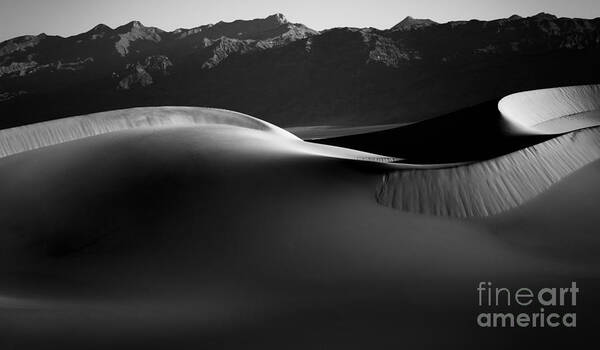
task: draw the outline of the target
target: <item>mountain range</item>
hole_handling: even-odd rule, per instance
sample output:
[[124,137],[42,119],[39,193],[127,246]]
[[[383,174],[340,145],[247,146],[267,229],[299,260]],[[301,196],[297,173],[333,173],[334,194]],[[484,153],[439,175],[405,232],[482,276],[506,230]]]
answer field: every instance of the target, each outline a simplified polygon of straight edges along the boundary
[[516,16],[490,21],[469,20],[444,23],[408,17],[386,31],[373,28],[334,28],[318,32],[298,23],[292,23],[279,13],[260,19],[223,22],[169,32],[134,21],[115,28],[100,24],[81,34],[65,37],[42,34],[17,37],[0,43],[0,128],[8,127],[73,115],[138,106],[183,105],[225,108],[254,115],[282,126],[329,124],[347,125],[410,122],[426,119],[503,96],[516,91],[553,86],[600,82],[600,19],[559,18],[549,14],[541,13],[527,18]]

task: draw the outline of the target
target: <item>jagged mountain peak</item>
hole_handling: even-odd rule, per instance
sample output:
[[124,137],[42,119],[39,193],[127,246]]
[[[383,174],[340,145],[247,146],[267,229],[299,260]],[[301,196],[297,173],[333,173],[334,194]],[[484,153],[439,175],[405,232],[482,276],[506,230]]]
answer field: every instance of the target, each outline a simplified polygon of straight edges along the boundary
[[[339,28],[316,32],[305,29],[301,24],[287,22],[282,16],[276,14],[258,19],[243,20],[163,33],[135,21],[105,34],[97,33],[65,38],[50,35],[46,40],[36,36],[20,37],[0,45],[0,100],[12,99],[9,103],[0,102],[0,115],[22,124],[27,115],[51,117],[73,113],[75,105],[84,114],[95,108],[112,109],[122,107],[124,100],[133,105],[145,103],[233,106],[237,109],[261,115],[261,107],[275,118],[290,111],[303,120],[333,113],[332,123],[347,117],[364,118],[363,110],[373,111],[373,116],[387,115],[395,117],[406,112],[432,116],[433,110],[417,101],[425,99],[472,103],[474,97],[464,91],[486,90],[478,98],[487,100],[495,98],[497,91],[523,87],[522,77],[532,84],[551,84],[547,77],[556,76],[558,84],[566,74],[551,75],[556,66],[571,70],[578,78],[569,82],[598,79],[591,65],[600,55],[600,25],[597,20],[563,18],[546,20],[536,18],[555,18],[544,14],[525,18],[499,19],[492,21],[464,21],[433,24],[431,20],[419,20],[409,16],[401,22],[401,27],[424,23],[431,26],[420,29],[397,31],[362,28]],[[413,93],[415,85],[431,87],[429,96]],[[357,114],[347,113],[346,106],[356,106],[357,101],[362,101]],[[125,95],[116,95],[117,87],[133,90]],[[481,82],[482,89],[472,89],[473,81]],[[47,107],[48,96],[59,102]],[[515,85],[499,85],[505,81],[515,81]],[[315,108],[305,100],[318,101]],[[497,79],[490,83],[482,75]],[[260,90],[253,82],[261,79]],[[380,87],[389,92],[382,95]]]
[[125,25],[129,26],[127,27],[136,28],[140,28],[145,26],[139,21],[135,20],[134,20]]
[[127,56],[130,52],[130,45],[136,41],[145,42],[152,42],[157,43],[163,40],[162,35],[164,31],[155,27],[147,27],[138,21],[132,21],[117,28],[116,31],[118,34],[119,38],[115,45],[116,49],[121,56]]
[[191,36],[213,40],[224,36],[226,37],[245,40],[247,39],[254,40],[262,40],[275,38],[283,35],[301,37],[308,35],[316,34],[317,32],[301,24],[294,24],[289,22],[283,14],[278,13],[263,18],[259,18],[248,20],[236,20],[232,22],[227,22],[221,21],[213,25],[205,25],[190,29],[183,29],[172,32],[178,39],[183,39]]
[[239,25],[250,24],[266,26],[278,26],[290,23],[284,15],[280,13],[276,13],[263,18],[258,18],[247,20],[243,19],[239,19],[231,22],[220,21],[214,26],[235,25]]
[[265,18],[265,20],[269,21],[273,21],[280,24],[283,24],[290,23],[284,15],[280,13],[276,13]]
[[144,26],[141,22],[137,20],[133,20],[133,21],[127,23],[116,28],[115,30],[118,32],[128,32],[136,30],[151,28],[154,28],[152,27],[148,27]]
[[390,29],[393,30],[409,30],[418,29],[429,26],[434,25],[439,23],[429,19],[420,19],[414,18],[410,16],[407,16],[400,22]]

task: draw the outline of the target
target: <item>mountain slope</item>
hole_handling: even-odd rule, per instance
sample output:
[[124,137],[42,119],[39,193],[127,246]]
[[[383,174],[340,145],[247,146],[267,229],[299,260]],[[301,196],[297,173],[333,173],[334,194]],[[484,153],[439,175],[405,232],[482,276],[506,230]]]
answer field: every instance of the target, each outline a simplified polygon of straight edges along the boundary
[[400,30],[402,31],[418,29],[438,24],[438,23],[429,19],[416,19],[410,16],[408,16],[390,29],[393,31]]
[[409,18],[390,30],[367,28],[338,28],[317,32],[300,24],[290,23],[280,13],[261,19],[226,22],[167,32],[134,21],[114,29],[101,24],[85,33],[66,38],[44,35],[21,37],[0,43],[0,128],[61,117],[136,106],[182,105],[226,108],[260,116],[281,126],[325,124],[357,125],[419,121],[497,98],[517,91],[554,86],[593,83],[600,80],[600,20],[560,18],[546,14],[523,18],[517,16],[491,21],[459,21],[439,24]]

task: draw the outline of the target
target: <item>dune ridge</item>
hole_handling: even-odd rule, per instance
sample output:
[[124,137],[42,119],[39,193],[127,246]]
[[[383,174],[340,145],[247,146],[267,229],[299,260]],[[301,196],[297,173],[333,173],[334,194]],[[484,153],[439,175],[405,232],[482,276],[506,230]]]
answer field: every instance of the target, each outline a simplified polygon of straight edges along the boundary
[[0,130],[0,158],[26,151],[117,131],[149,127],[195,126],[209,124],[224,124],[271,132],[272,134],[291,139],[297,140],[297,137],[273,125],[253,117],[239,113],[220,109],[189,107],[145,107],[120,110],[116,110],[60,119],[2,130]]
[[560,180],[584,166],[600,158],[600,128],[593,128],[573,132],[511,154],[487,161],[454,167],[438,169],[410,169],[392,172],[384,176],[377,189],[376,198],[379,203],[399,210],[434,215],[458,217],[488,216],[497,214],[516,207],[538,195]]
[[571,86],[525,91],[509,95],[501,99],[498,104],[498,108],[503,117],[510,122],[532,133],[543,134],[557,134],[587,127],[600,125],[600,85],[590,85]]
[[7,129],[0,130],[0,158],[32,150],[99,135],[121,131],[148,128],[177,127],[194,127],[210,125],[223,125],[251,129],[263,132],[265,137],[273,137],[281,141],[281,146],[298,152],[329,157],[383,163],[398,161],[398,158],[338,147],[304,142],[300,138],[281,128],[257,118],[237,112],[221,109],[201,107],[141,107],[136,108],[117,110],[65,118]]
[[528,91],[507,96],[499,102],[498,108],[506,119],[531,133],[567,133],[560,136],[515,152],[486,161],[438,169],[401,169],[384,175],[376,190],[376,199],[380,204],[404,211],[425,214],[465,218],[495,215],[514,208],[542,193],[557,182],[586,165],[600,158],[600,128],[594,126],[600,125],[600,85],[587,85]]

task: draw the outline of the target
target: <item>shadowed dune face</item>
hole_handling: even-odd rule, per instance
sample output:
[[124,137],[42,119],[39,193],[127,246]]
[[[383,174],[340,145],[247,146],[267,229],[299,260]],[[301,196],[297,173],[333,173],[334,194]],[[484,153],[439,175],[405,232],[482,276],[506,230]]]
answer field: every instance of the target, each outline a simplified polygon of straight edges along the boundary
[[583,85],[521,92],[496,100],[461,109],[439,117],[407,125],[379,125],[368,127],[339,130],[330,127],[290,128],[289,130],[304,139],[313,139],[319,143],[355,149],[398,157],[407,163],[420,164],[442,164],[484,161],[511,153],[548,140],[555,135],[580,129],[600,125],[600,85]]
[[[401,158],[403,163],[418,164],[441,164],[475,162],[487,160],[514,152],[550,139],[552,135],[527,134],[517,128],[498,112],[498,101],[494,100],[485,103],[463,109],[431,119],[407,125],[391,127],[358,134],[340,135],[333,130],[321,128],[321,138],[329,131],[330,137],[316,140],[315,142],[392,156]],[[297,129],[288,129],[300,137],[312,136],[302,130],[297,133]]]

